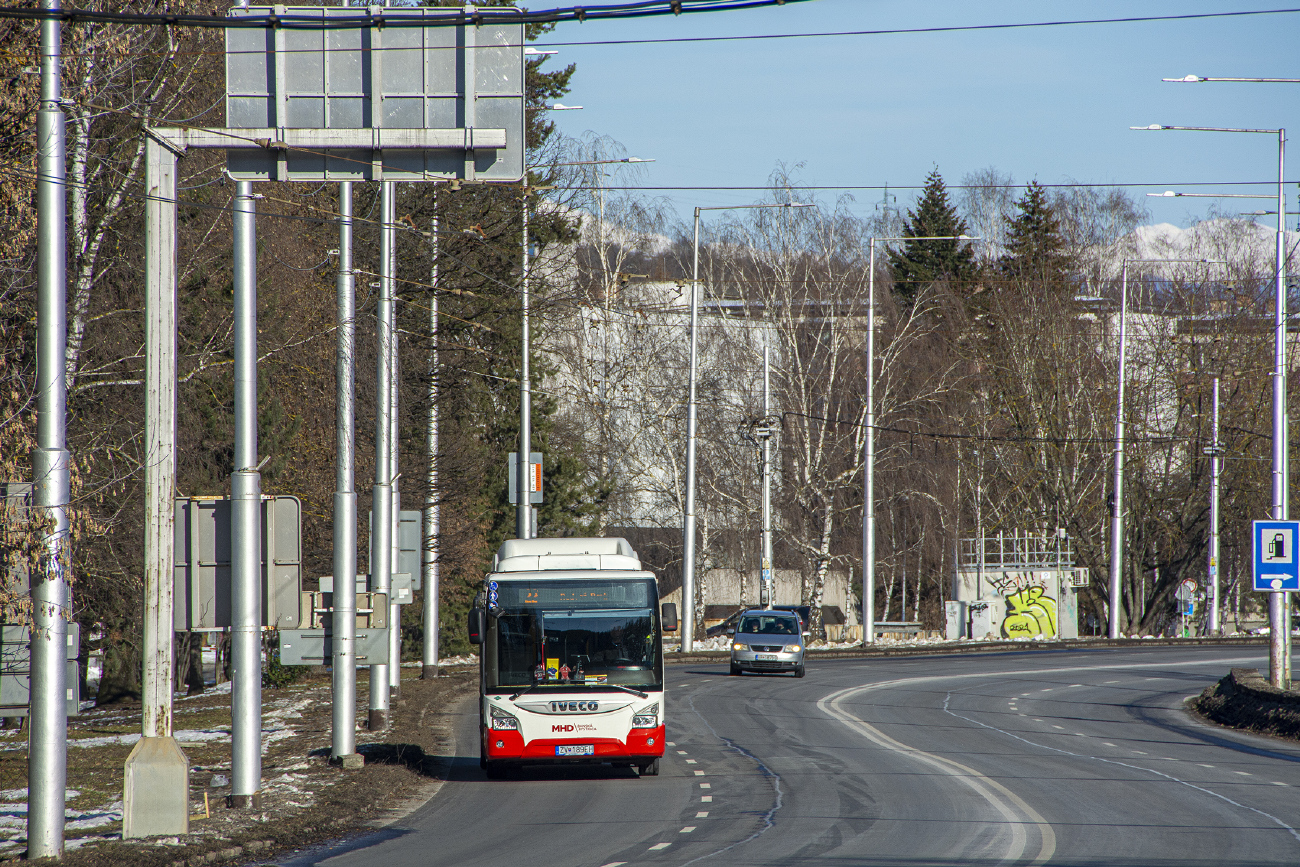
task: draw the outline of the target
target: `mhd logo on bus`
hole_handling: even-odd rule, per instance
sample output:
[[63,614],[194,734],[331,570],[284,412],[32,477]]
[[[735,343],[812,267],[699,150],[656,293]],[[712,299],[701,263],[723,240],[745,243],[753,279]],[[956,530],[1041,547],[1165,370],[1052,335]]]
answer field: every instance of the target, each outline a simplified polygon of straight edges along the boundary
[[1288,591],[1300,591],[1300,559],[1296,555],[1296,544],[1300,537],[1300,521],[1252,521],[1252,534],[1254,590],[1267,592]]

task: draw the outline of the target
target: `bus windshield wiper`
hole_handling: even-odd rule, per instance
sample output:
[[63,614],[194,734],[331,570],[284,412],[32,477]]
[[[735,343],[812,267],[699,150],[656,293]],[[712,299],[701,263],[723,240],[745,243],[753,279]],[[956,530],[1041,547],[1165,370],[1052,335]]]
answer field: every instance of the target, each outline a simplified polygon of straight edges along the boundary
[[509,697],[510,701],[514,702],[520,697],[535,689],[539,684],[535,683],[518,691]]
[[648,698],[648,694],[644,692],[625,686],[617,684],[605,683],[598,683],[586,683],[585,686],[592,686],[606,688],[611,688],[626,692],[641,698]]

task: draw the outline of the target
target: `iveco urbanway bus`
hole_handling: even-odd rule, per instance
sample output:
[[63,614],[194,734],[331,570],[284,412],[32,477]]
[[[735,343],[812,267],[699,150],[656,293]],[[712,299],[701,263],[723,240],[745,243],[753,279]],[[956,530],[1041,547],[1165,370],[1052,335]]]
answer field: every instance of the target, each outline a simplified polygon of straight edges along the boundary
[[509,768],[525,764],[602,763],[638,768],[642,775],[657,775],[666,733],[661,631],[678,627],[675,605],[666,603],[660,608],[655,575],[644,570],[632,546],[622,538],[555,538],[505,541],[500,548],[469,616],[470,641],[480,646],[480,698],[481,766],[493,779]]

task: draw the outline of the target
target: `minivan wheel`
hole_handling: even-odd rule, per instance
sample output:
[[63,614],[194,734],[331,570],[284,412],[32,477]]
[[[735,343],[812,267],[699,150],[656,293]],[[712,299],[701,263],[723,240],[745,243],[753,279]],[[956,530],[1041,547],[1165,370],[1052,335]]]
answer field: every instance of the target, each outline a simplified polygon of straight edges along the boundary
[[803,678],[805,675],[805,666],[801,663],[795,670],[795,676],[798,678]]
[[737,664],[733,663],[730,666],[730,676],[738,676],[742,674],[742,670]]

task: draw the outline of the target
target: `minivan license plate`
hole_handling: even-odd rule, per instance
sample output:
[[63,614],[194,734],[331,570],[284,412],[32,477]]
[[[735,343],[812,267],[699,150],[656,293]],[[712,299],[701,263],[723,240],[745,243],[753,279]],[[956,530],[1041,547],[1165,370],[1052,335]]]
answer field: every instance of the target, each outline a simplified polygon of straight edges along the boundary
[[589,756],[594,755],[594,745],[590,744],[574,744],[570,745],[557,745],[555,748],[557,756]]
[[777,660],[777,654],[766,654],[760,653],[756,655],[756,659],[761,660]]

